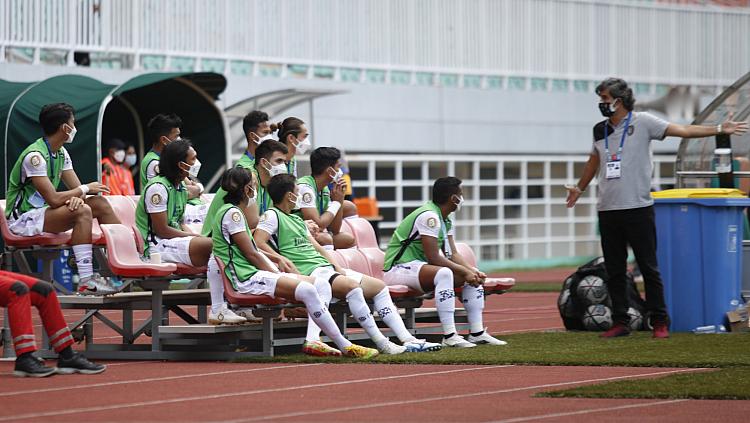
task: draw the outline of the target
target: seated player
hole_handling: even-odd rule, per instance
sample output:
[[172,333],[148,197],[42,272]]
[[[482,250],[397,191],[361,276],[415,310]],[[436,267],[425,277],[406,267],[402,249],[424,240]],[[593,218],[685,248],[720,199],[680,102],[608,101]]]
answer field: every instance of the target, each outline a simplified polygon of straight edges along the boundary
[[[378,355],[378,351],[353,344],[342,335],[327,308],[326,303],[330,297],[330,286],[327,279],[278,272],[256,247],[251,233],[244,216],[245,211],[255,200],[255,190],[251,174],[244,168],[236,167],[226,171],[222,178],[221,185],[226,192],[225,203],[217,212],[212,231],[213,247],[213,255],[222,260],[225,265],[225,274],[237,292],[255,295],[267,295],[273,298],[277,296],[283,298],[304,303],[310,317],[336,344],[340,350],[334,349],[319,341],[305,342],[304,350],[328,350],[330,355],[342,355],[361,358],[371,358]],[[208,279],[212,295],[212,310],[209,316],[210,320],[223,320],[222,316],[233,317],[223,300],[223,291],[216,288],[223,287],[222,278],[216,261],[212,258],[209,262]],[[327,299],[321,299],[317,290],[324,292]],[[220,310],[216,311],[216,304],[221,304]]]
[[[254,235],[257,246],[270,256],[281,256],[292,262],[293,272],[329,281],[332,294],[320,295],[327,301],[333,296],[339,299],[346,299],[352,314],[381,352],[385,354],[399,354],[406,351],[413,352],[440,350],[440,345],[416,339],[406,328],[390,296],[389,290],[382,281],[347,269],[342,269],[332,263],[326,252],[314,239],[301,218],[292,213],[299,198],[298,191],[293,175],[284,174],[273,177],[267,187],[274,204],[261,218]],[[403,344],[402,346],[393,343],[380,332],[366,302],[365,298],[372,300],[384,323],[392,329]],[[320,329],[313,322],[309,322],[307,337],[308,342],[318,341]],[[275,250],[269,243],[273,239]]]
[[[483,326],[482,315],[485,300],[482,285],[486,277],[484,273],[470,266],[457,250],[454,241],[454,225],[449,215],[458,209],[463,201],[461,181],[454,177],[444,177],[436,180],[433,186],[432,200],[408,215],[396,229],[386,251],[384,267],[384,281],[390,285],[404,285],[421,292],[435,292],[435,302],[444,333],[443,345],[449,347],[474,347],[480,343],[505,346],[506,342],[497,339],[488,334]],[[467,340],[458,334],[455,327],[455,287],[462,287],[462,298],[470,326],[470,333]]]
[[[0,307],[8,308],[8,319],[16,355],[14,375],[20,377],[45,377],[56,373],[63,374],[79,373],[84,374],[96,374],[104,371],[106,366],[92,363],[81,354],[73,351],[71,347],[74,341],[65,321],[53,286],[49,283],[24,275],[4,271],[0,271]],[[49,337],[50,346],[58,353],[57,368],[46,367],[34,354],[36,348],[31,309],[32,305],[38,309],[45,330]]]
[[162,261],[197,267],[206,266],[211,252],[211,239],[194,233],[182,224],[184,211],[187,203],[188,193],[183,181],[185,177],[197,175],[201,165],[196,152],[189,141],[185,139],[177,139],[164,147],[160,158],[159,175],[151,179],[144,188],[136,209],[136,223],[144,241],[144,255],[148,257],[153,252],[160,253]]
[[[300,212],[303,219],[313,221],[320,228],[320,232],[314,237],[320,245],[333,245],[338,249],[356,247],[355,239],[351,234],[340,231],[344,214],[343,208],[346,185],[341,176],[341,155],[338,149],[331,147],[321,147],[314,150],[310,156],[312,174],[298,179],[300,202]],[[333,184],[333,188],[329,189],[328,184]]]
[[289,117],[272,126],[272,131],[278,131],[278,140],[286,145],[288,152],[286,159],[287,173],[291,174],[297,177],[297,163],[296,154],[305,154],[311,148],[311,142],[308,130],[305,124],[301,119],[294,117]]
[[[92,221],[94,217],[102,224],[120,223],[108,202],[101,196],[87,197],[87,194],[107,193],[110,189],[97,181],[82,185],[73,169],[72,160],[63,145],[72,143],[77,132],[73,107],[64,103],[44,105],[39,115],[39,122],[45,135],[35,141],[22,152],[9,174],[5,211],[10,231],[19,236],[35,236],[44,232],[61,233],[72,229],[71,243],[80,279],[78,293],[84,295],[108,295],[118,291],[110,281],[93,272],[92,247]],[[61,180],[69,190],[57,191]]]
[[[269,116],[264,112],[256,110],[249,113],[243,118],[243,129],[247,142],[247,147],[245,153],[238,161],[235,166],[244,168],[250,170],[254,170],[255,160],[255,155],[257,147],[265,141],[271,140],[270,135],[271,129],[268,123]],[[204,236],[210,237],[213,224],[213,219],[218,209],[224,205],[224,196],[226,193],[223,189],[219,188],[214,196],[205,219],[201,233]],[[256,219],[247,221],[252,229],[257,225],[258,212],[253,213]]]

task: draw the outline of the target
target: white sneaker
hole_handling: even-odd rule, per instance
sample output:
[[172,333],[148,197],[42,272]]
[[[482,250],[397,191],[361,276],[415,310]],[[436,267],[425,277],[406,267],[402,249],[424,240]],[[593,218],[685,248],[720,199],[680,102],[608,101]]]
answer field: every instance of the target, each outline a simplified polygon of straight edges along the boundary
[[247,320],[243,317],[236,314],[230,309],[225,306],[215,314],[212,310],[209,314],[208,319],[209,324],[215,325],[230,324],[241,324],[246,322]]
[[401,346],[390,341],[386,339],[385,341],[377,345],[377,348],[380,353],[390,355],[395,355],[404,353],[406,350],[406,346]]
[[498,346],[507,345],[507,342],[498,339],[493,337],[487,331],[486,327],[482,334],[477,336],[469,335],[468,337],[468,341],[477,344],[486,344]]
[[404,342],[403,345],[406,349],[406,352],[427,352],[438,351],[442,349],[442,345],[438,343],[427,342],[426,340],[422,339],[415,339],[411,341]]
[[250,307],[241,307],[234,310],[236,315],[240,316],[245,318],[247,322],[262,322],[263,319],[259,317],[256,317],[253,313],[254,308]]
[[112,284],[112,282],[96,273],[95,273],[90,276],[81,279],[78,285],[77,293],[80,295],[103,296],[117,293],[120,290]]
[[471,348],[476,347],[476,345],[466,340],[462,337],[456,333],[449,338],[443,338],[442,346],[447,347],[467,348]]

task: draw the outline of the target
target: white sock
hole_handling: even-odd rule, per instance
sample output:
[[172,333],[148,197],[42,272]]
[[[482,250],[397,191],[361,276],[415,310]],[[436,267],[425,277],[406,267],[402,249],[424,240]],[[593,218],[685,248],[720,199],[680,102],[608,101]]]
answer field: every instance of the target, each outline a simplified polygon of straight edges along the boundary
[[326,335],[333,340],[336,345],[340,348],[346,348],[352,344],[344,337],[339,330],[333,318],[327,308],[322,302],[315,288],[310,283],[301,282],[295,290],[295,299],[304,303],[309,315],[311,321],[315,322],[317,327],[321,327]]
[[435,291],[435,301],[439,319],[443,327],[444,334],[448,335],[456,332],[455,321],[455,297],[453,273],[449,268],[442,267],[436,274],[434,279]]
[[79,275],[81,279],[91,276],[93,273],[92,246],[91,244],[81,244],[79,245],[73,245],[72,247]]
[[482,286],[474,287],[467,283],[462,287],[462,301],[464,305],[470,325],[470,333],[476,333],[483,332],[484,330],[482,313],[485,305],[484,290]]
[[226,304],[224,300],[224,290],[222,277],[214,259],[213,256],[209,259],[209,263],[207,271],[207,281],[209,286],[211,302],[211,311],[214,313],[218,313]]
[[379,345],[387,340],[387,339],[379,330],[364,297],[362,289],[360,287],[356,287],[349,292],[346,296],[350,311],[353,316],[368,335],[372,341]]
[[[313,285],[319,297],[327,309],[330,303],[332,296],[332,291],[330,282],[326,279],[322,278],[315,278]],[[308,319],[308,324],[306,340],[311,341],[320,341],[320,336],[321,328],[317,325],[313,319]]]
[[373,300],[375,308],[385,324],[394,331],[396,335],[402,343],[415,340],[414,336],[409,332],[399,314],[397,309],[390,296],[388,288],[386,287],[376,295]]

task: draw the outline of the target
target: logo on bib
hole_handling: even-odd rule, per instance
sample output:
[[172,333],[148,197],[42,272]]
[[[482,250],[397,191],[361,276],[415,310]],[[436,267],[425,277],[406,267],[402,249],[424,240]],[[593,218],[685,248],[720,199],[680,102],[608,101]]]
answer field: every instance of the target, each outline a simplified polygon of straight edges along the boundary
[[30,162],[33,167],[39,167],[41,164],[41,160],[40,156],[36,155],[32,155],[30,159]]
[[153,194],[150,199],[150,201],[152,205],[156,205],[160,204],[162,200],[160,194]]
[[312,200],[312,194],[308,192],[309,193],[304,193],[302,198],[304,203],[310,203]]
[[234,212],[231,217],[232,221],[236,222],[234,223],[238,223],[241,221],[241,217],[239,212]]
[[427,226],[431,228],[435,228],[437,225],[437,219],[435,218],[429,218],[427,222]]

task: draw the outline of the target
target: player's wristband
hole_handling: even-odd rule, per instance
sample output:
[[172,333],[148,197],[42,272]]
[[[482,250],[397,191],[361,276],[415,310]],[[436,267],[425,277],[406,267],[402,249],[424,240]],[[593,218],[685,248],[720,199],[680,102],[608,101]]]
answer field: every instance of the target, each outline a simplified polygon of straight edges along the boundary
[[326,211],[331,213],[335,216],[341,207],[341,203],[338,201],[331,201]]
[[89,191],[91,189],[87,186],[89,185],[80,185],[79,188],[81,189],[82,193],[82,195],[86,195]]
[[723,133],[723,129],[722,124],[718,124],[716,127],[717,134],[721,134]]

